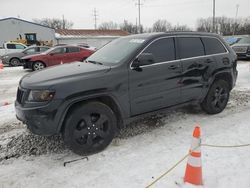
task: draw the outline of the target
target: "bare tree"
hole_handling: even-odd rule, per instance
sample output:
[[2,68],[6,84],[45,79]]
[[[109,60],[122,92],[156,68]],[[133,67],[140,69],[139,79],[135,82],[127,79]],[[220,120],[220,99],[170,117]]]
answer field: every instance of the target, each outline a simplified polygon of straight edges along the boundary
[[[137,34],[138,33],[138,29],[137,26],[132,23],[131,23],[126,20],[123,21],[125,22],[120,25],[120,29],[128,32],[132,34]],[[142,25],[140,29],[142,32],[143,30]]]
[[[215,32],[222,35],[226,35],[241,34],[241,35],[246,34],[250,34],[250,18],[240,19],[235,20],[234,18],[222,17],[216,17],[215,20]],[[212,32],[213,30],[212,22],[212,18],[199,18],[197,22],[197,31],[208,32]]]
[[171,30],[172,31],[191,31],[193,30],[186,25],[182,25],[176,24],[178,25],[174,25]]
[[170,31],[172,27],[170,23],[166,20],[157,20],[153,25],[153,29],[152,27],[153,32],[163,32]]
[[98,29],[103,30],[107,30],[118,29],[118,24],[111,21],[109,22],[104,22],[99,25]]
[[73,27],[73,22],[63,19],[51,18],[43,18],[41,19],[33,19],[34,22],[42,25],[50,27],[56,29],[69,29]]

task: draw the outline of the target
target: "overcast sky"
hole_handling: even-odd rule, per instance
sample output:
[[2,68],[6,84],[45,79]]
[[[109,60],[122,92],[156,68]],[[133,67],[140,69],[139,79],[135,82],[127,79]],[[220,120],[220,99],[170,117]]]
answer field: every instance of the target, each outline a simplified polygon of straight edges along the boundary
[[[0,0],[0,18],[11,17],[19,17],[30,21],[34,18],[62,18],[62,14],[66,19],[72,21],[74,24],[73,28],[77,28],[90,29],[94,28],[94,23],[93,10],[96,8],[98,16],[97,24],[110,21],[121,23],[125,20],[132,22],[135,24],[138,17],[138,10],[135,4],[139,1],[137,0]],[[194,29],[196,25],[197,18],[204,18],[212,16],[212,4],[213,0],[140,0],[143,4],[141,11],[141,24],[147,27],[151,27],[154,22],[159,19],[165,19],[174,24],[185,24]],[[222,16],[235,17],[236,11],[236,5],[239,4],[239,8],[238,17],[250,17],[250,0],[216,0],[216,16]]]

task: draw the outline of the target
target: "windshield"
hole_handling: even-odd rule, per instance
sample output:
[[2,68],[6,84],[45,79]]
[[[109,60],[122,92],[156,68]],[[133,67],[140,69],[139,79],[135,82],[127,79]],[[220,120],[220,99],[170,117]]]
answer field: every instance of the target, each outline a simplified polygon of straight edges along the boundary
[[103,63],[101,64],[112,65],[119,64],[122,60],[126,59],[132,53],[142,45],[145,41],[145,39],[141,38],[134,38],[128,37],[125,37],[121,38],[114,40],[103,47],[88,58],[87,61],[92,62]]
[[250,37],[245,37],[241,39],[237,44],[250,44]]

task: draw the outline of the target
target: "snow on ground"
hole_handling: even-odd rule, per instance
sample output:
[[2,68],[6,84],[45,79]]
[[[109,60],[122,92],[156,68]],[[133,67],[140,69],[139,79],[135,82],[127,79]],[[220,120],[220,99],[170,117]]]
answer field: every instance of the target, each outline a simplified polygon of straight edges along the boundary
[[[133,188],[144,187],[171,167],[188,152],[192,135],[193,128],[197,122],[201,125],[202,137],[202,143],[210,144],[227,145],[243,144],[250,143],[250,77],[249,62],[245,61],[239,63],[238,67],[239,73],[238,83],[232,92],[229,104],[225,111],[216,115],[208,115],[199,110],[192,110],[182,109],[141,120],[130,125],[125,129],[122,130],[118,136],[106,150],[94,155],[88,156],[88,160],[84,159],[68,164],[64,168],[63,163],[67,161],[81,158],[64,148],[59,135],[47,138],[36,136],[29,133],[22,124],[15,120],[15,117],[13,105],[4,106],[0,107],[0,187],[84,187],[89,188],[129,187]],[[233,188],[237,187],[246,188],[250,188],[250,147],[240,148],[214,148],[202,147],[202,155],[204,188]],[[159,188],[163,187],[176,188],[180,187],[191,188],[196,186],[183,184],[183,177],[185,170],[186,160],[179,166],[153,186]],[[6,70],[6,80],[9,80],[11,86],[5,85],[4,94],[12,103],[15,96],[14,88],[20,77],[27,72],[18,68]],[[2,95],[2,82],[1,85],[0,95],[3,100]],[[2,80],[2,76],[0,72],[0,80]]]

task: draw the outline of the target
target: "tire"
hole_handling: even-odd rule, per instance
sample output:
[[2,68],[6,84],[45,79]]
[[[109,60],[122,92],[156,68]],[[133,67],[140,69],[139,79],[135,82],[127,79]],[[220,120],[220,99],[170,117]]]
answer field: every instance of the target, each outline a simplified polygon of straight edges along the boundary
[[202,102],[201,106],[204,111],[209,114],[216,114],[222,112],[225,108],[228,102],[230,94],[229,84],[226,81],[222,80],[218,80],[214,82],[209,90],[207,95],[203,102]]
[[44,69],[46,67],[44,63],[39,61],[37,61],[33,63],[32,68],[33,71],[36,71]]
[[98,102],[89,102],[78,106],[67,116],[62,134],[65,145],[75,153],[80,155],[91,154],[96,153],[106,148],[110,144],[114,137],[116,132],[117,125],[117,121],[114,112],[106,105],[102,103]]
[[21,65],[21,63],[19,59],[17,58],[12,58],[10,61],[10,66],[14,67],[17,66]]

